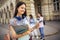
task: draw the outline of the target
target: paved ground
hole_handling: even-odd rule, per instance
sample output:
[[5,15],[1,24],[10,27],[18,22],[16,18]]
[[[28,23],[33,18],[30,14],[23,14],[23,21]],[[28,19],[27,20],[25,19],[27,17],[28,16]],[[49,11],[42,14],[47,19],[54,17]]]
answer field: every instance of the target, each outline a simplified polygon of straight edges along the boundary
[[[56,21],[58,22],[54,21],[50,21],[52,22],[47,22],[46,25],[54,28],[58,30],[58,32],[52,35],[46,36],[45,37],[46,40],[60,40],[60,22]],[[38,37],[38,39],[34,38],[33,40],[40,40]],[[53,30],[52,29],[52,31],[53,31]]]
[[[60,40],[60,33],[57,32],[60,32],[60,22],[52,21],[50,22],[46,22],[45,28],[44,32],[45,30],[45,36],[46,34],[45,39],[48,40]],[[7,33],[8,32],[8,28],[7,25],[4,25],[0,24],[0,40],[3,40],[3,35]],[[41,37],[37,38],[39,39],[33,38],[33,40],[41,40],[39,38]]]

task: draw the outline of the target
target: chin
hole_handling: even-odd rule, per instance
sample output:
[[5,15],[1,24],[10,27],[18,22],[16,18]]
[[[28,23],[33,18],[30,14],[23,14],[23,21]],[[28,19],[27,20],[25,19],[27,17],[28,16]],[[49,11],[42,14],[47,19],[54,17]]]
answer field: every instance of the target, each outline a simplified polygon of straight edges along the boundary
[[20,13],[23,14],[24,14],[24,12]]

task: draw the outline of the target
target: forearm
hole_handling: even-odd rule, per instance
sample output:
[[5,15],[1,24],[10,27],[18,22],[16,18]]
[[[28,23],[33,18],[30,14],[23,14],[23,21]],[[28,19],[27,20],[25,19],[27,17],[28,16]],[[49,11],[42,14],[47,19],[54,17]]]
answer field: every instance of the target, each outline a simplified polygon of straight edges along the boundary
[[38,23],[30,30],[32,31],[39,28],[39,23]]
[[21,34],[18,35],[17,33],[16,37],[18,38],[26,35],[31,33],[33,30],[37,29],[37,26],[39,26],[39,24],[35,24],[37,25],[31,29],[29,28],[30,29],[22,34]]
[[22,37],[31,33],[30,32],[29,30],[25,32],[26,33],[20,34],[18,35],[17,33],[17,38]]
[[15,31],[11,25],[10,28],[11,29],[9,29],[11,33],[11,37],[13,38],[17,38],[16,35],[17,35]]

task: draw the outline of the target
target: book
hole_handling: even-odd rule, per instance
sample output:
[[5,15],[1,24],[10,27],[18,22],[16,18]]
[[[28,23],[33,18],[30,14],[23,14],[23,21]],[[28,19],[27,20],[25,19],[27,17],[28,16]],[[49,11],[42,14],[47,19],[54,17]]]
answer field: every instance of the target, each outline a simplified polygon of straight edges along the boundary
[[17,34],[21,34],[27,31],[28,31],[28,25],[12,25],[14,29]]

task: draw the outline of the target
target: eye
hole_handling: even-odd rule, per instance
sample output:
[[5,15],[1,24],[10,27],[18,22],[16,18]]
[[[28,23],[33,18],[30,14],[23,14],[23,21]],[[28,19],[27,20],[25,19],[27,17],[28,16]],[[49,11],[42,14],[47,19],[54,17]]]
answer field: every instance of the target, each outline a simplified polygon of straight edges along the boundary
[[26,9],[23,7],[21,7],[21,9]]

